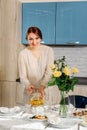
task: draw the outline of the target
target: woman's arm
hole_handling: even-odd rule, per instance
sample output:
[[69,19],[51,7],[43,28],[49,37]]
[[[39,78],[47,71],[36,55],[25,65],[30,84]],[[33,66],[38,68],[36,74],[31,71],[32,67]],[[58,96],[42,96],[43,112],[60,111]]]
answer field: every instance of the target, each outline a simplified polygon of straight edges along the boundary
[[48,83],[52,75],[51,67],[54,63],[54,53],[52,48],[49,48],[48,54],[47,55],[47,59],[46,68],[45,72],[41,81],[41,86],[46,87],[48,86]]
[[26,65],[26,61],[25,57],[26,57],[23,51],[19,53],[18,62],[19,75],[21,83],[25,85],[23,86],[27,89],[30,84],[30,83],[27,77],[27,72]]

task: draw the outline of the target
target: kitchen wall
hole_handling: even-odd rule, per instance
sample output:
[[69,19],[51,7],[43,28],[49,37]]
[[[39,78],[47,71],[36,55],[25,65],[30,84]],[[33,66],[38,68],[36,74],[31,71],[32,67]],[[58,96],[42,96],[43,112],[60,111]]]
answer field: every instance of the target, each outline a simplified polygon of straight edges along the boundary
[[55,47],[53,48],[54,50],[55,55],[55,59],[60,58],[63,56],[66,56],[68,64],[72,67],[78,67],[79,69],[79,73],[76,75],[79,77],[87,77],[87,60],[86,62],[87,56],[87,47],[81,47],[83,46],[79,47]]
[[[16,79],[18,76],[17,62],[18,58],[18,54],[20,50],[24,48],[24,47],[21,43],[21,1],[17,0],[0,0],[0,106],[8,106],[10,107],[16,104],[16,102],[17,92],[20,94],[21,89],[17,91],[17,87]],[[86,63],[87,57],[87,47],[53,47],[55,55],[55,59],[60,58],[64,55],[66,56],[68,61],[71,66],[76,66],[78,67],[80,71],[78,75],[79,76],[87,77],[87,71],[86,66],[87,68],[87,61]],[[29,1],[32,2],[31,0]],[[40,1],[42,0],[37,0]],[[84,91],[83,93],[85,93]]]

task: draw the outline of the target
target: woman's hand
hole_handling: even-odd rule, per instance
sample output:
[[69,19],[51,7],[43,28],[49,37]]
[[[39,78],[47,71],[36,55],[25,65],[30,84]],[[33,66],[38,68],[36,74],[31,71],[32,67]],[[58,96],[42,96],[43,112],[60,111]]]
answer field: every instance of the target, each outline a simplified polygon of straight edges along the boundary
[[33,85],[29,85],[28,89],[27,90],[27,94],[30,94],[34,92],[35,88]]
[[45,94],[44,90],[45,88],[45,86],[41,86],[38,88],[38,92],[41,93],[42,98]]

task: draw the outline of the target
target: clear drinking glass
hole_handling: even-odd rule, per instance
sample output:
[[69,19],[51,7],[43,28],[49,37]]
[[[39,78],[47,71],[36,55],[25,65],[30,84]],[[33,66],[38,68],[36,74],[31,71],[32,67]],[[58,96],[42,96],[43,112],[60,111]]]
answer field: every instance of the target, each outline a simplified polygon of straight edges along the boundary
[[68,116],[72,116],[74,111],[75,111],[76,107],[75,109],[75,95],[69,95],[68,98]]
[[85,108],[87,111],[87,105],[86,103]]

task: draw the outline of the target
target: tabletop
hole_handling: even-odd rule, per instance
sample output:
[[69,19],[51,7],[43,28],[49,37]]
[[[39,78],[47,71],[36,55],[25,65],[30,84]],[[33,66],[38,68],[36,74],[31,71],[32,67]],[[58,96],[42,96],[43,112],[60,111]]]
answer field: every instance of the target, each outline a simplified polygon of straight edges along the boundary
[[[18,106],[18,107],[11,108],[4,108],[0,109],[0,110],[4,110],[5,111],[0,111],[0,130],[62,130],[60,129],[65,130],[87,130],[87,123],[86,125],[79,123],[83,120],[81,118],[81,120],[76,118],[74,119],[70,117],[66,118],[64,118],[61,120],[63,123],[62,125],[61,122],[59,122],[59,116],[58,118],[57,113],[52,110],[49,112],[47,116],[49,117],[49,121],[45,120],[34,120],[29,117],[33,116],[33,114],[29,113],[29,109],[26,110],[28,111],[24,111],[24,109]],[[57,120],[55,121],[60,123],[57,124],[59,125],[55,125],[53,121],[54,121]],[[14,110],[17,110],[14,108],[17,108],[18,111],[18,109],[21,111],[14,112]],[[6,109],[8,110],[10,109],[10,111],[6,112]],[[51,121],[53,122],[50,122],[50,120],[51,118],[52,119]],[[55,115],[56,113],[56,117],[55,119]],[[25,106],[24,108],[26,108]],[[80,124],[82,125],[79,125]]]

